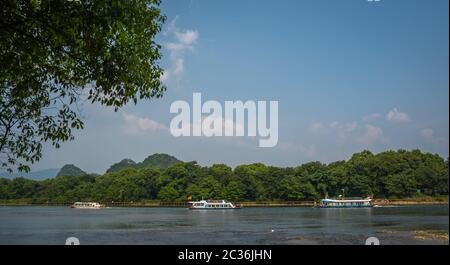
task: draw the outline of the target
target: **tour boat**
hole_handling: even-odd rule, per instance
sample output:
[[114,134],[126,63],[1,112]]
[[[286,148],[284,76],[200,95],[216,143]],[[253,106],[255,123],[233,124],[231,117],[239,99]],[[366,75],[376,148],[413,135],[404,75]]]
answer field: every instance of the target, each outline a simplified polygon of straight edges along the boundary
[[105,207],[105,206],[99,203],[95,202],[76,202],[71,205],[70,204],[70,208],[88,209],[97,209]]
[[191,209],[196,209],[215,210],[234,209],[239,209],[241,208],[232,203],[224,200],[201,200],[199,201],[194,201],[188,202],[192,205],[188,208]]
[[321,199],[319,207],[322,208],[350,208],[369,207],[373,207],[372,201],[369,197],[365,199]]

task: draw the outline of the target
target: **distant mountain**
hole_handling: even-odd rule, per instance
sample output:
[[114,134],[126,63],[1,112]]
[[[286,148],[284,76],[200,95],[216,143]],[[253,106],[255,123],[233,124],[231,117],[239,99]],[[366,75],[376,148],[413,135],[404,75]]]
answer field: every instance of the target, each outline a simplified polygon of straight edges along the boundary
[[142,168],[145,167],[154,167],[167,168],[177,163],[182,162],[173,156],[166,154],[157,154],[159,153],[148,156],[143,162],[142,162],[137,165]]
[[56,176],[78,176],[88,174],[82,170],[74,165],[72,164],[67,164],[63,166]]
[[137,163],[130,159],[124,159],[121,161],[112,165],[106,172],[117,172],[123,169],[128,168],[141,168],[152,167],[167,168],[177,163],[182,162],[173,156],[166,154],[161,154],[157,153],[149,156],[141,162]]
[[112,172],[117,172],[125,168],[132,168],[137,167],[137,163],[130,159],[124,159],[119,162],[114,164],[106,171],[107,173]]
[[61,169],[57,168],[49,168],[51,169],[46,169],[32,172],[28,173],[20,173],[22,172],[16,173],[12,173],[4,172],[0,173],[0,178],[10,178],[23,177],[29,179],[37,180],[41,180],[55,177],[59,171]]

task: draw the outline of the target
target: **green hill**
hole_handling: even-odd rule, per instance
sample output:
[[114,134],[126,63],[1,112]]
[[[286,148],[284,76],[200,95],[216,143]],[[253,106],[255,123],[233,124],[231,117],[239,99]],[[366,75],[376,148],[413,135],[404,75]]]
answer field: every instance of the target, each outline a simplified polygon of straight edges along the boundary
[[72,164],[67,164],[62,167],[56,176],[79,176],[87,174],[87,173],[82,170],[74,165]]
[[137,163],[130,159],[123,159],[121,161],[110,166],[110,168],[106,171],[107,173],[112,172],[117,172],[123,169],[128,168],[133,168],[137,167]]
[[112,165],[106,172],[108,173],[113,172],[117,172],[123,169],[128,168],[141,168],[156,167],[165,169],[177,163],[182,162],[173,156],[166,154],[161,154],[157,153],[149,156],[141,162],[137,163],[130,159],[124,159],[119,162]]
[[177,163],[182,162],[173,156],[166,154],[157,154],[159,153],[148,156],[145,160],[138,164],[138,167],[142,168],[147,167],[152,167],[167,168]]

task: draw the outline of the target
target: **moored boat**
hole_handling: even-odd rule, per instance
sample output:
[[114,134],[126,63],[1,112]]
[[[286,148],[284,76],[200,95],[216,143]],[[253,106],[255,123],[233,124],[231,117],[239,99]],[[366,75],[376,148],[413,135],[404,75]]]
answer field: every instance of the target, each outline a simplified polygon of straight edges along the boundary
[[76,202],[71,205],[70,204],[70,208],[88,209],[96,209],[102,208],[106,207],[102,204],[95,202]]
[[368,198],[364,199],[321,199],[319,207],[322,208],[360,208],[373,207],[372,199],[371,198]]
[[194,201],[188,202],[192,205],[188,208],[194,210],[194,209],[207,210],[217,210],[234,209],[238,209],[242,208],[237,206],[231,202],[228,202],[224,200],[201,200],[199,201]]

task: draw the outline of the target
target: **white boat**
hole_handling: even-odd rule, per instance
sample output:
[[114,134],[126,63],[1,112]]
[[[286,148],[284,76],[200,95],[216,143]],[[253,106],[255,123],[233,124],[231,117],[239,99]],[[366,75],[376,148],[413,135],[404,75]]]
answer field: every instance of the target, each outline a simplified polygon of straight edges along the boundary
[[373,207],[372,201],[369,197],[365,199],[322,199],[319,206],[321,208],[352,208],[369,207]]
[[105,207],[105,206],[99,203],[95,202],[76,202],[71,205],[70,204],[70,208],[88,209],[97,209]]
[[190,205],[189,209],[214,210],[235,209],[239,209],[241,208],[232,203],[224,200],[201,200],[199,201],[190,201],[191,207]]

